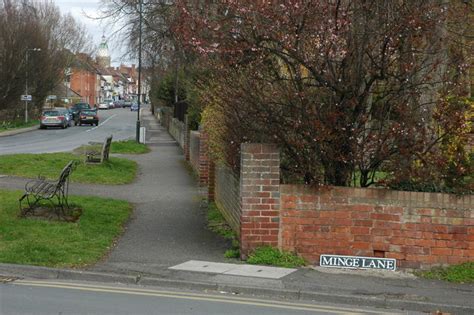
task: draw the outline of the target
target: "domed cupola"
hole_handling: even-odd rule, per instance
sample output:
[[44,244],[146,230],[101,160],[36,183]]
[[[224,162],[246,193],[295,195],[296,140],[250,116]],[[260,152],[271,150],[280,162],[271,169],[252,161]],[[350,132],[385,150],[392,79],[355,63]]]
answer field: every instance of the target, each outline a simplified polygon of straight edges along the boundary
[[108,47],[105,36],[102,36],[102,42],[100,43],[96,57],[96,62],[101,66],[106,68],[110,67],[111,62],[111,58],[110,56]]

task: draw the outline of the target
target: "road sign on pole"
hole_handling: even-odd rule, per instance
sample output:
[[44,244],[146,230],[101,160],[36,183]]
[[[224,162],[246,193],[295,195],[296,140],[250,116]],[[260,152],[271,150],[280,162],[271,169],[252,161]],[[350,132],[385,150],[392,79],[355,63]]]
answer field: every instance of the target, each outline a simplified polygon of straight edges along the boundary
[[21,95],[21,101],[32,101],[32,95]]

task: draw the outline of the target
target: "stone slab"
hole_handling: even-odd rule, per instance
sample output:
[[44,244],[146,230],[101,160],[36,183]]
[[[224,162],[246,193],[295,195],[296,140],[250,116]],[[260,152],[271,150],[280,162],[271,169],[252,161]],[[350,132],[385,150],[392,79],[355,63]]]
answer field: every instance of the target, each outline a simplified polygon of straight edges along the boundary
[[239,266],[226,272],[223,274],[230,275],[242,276],[263,278],[270,279],[279,279],[297,270],[297,269],[286,268],[274,267],[263,266],[253,265],[236,265]]
[[203,261],[191,260],[184,263],[174,266],[173,266],[168,269],[176,270],[193,271],[198,272],[219,273],[223,273],[234,268],[235,268],[235,264],[219,263]]
[[226,275],[250,277],[270,279],[279,279],[297,270],[297,269],[275,267],[240,264],[219,263],[203,261],[190,260],[190,261],[171,267],[168,269],[177,270],[213,273]]

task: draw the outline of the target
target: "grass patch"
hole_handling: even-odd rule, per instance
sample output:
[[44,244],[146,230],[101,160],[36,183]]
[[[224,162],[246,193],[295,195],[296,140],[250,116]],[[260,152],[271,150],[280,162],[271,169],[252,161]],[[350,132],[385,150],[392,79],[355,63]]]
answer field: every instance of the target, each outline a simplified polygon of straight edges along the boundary
[[208,207],[207,218],[208,222],[208,226],[210,230],[218,234],[224,238],[230,240],[236,239],[236,234],[232,229],[227,223],[225,219],[215,203],[210,203]]
[[429,279],[437,279],[451,282],[460,283],[474,283],[474,262],[469,262],[461,264],[445,267],[437,267],[432,269],[428,271],[423,271],[416,274],[422,277]]
[[246,262],[250,264],[267,265],[291,268],[302,266],[306,264],[303,258],[300,257],[288,252],[282,252],[275,248],[268,246],[258,247],[252,254],[250,254]]
[[0,133],[4,131],[15,129],[25,128],[30,127],[37,125],[39,125],[39,120],[31,120],[27,123],[21,120],[16,120],[18,121],[2,121],[0,124]]
[[111,153],[132,154],[142,154],[150,152],[149,148],[146,144],[138,143],[134,140],[124,140],[126,141],[122,141],[112,142],[111,147]]
[[79,267],[95,263],[105,255],[111,247],[113,242],[123,231],[123,226],[129,217],[132,207],[128,202],[117,200],[92,197],[83,197],[71,196],[70,201],[83,209],[82,217],[75,223],[70,223],[19,218],[18,199],[23,192],[0,190],[0,263],[24,264],[54,267]]
[[86,164],[83,159],[71,153],[51,153],[47,154],[24,154],[4,155],[0,156],[0,174],[10,175],[29,178],[35,178],[40,175],[52,180],[57,179],[61,171],[71,159],[79,162],[76,169],[71,173],[71,181],[82,183],[113,184],[124,184],[132,182],[136,175],[138,166],[135,162],[127,159],[111,157],[109,160],[101,164]]
[[233,229],[229,226],[224,217],[214,202],[213,202],[208,205],[207,219],[208,223],[208,228],[215,233],[223,237],[224,239],[232,241],[231,248],[224,253],[224,257],[229,258],[240,258],[240,248],[237,236]]
[[224,256],[226,258],[239,258],[240,256],[240,252],[239,248],[232,248],[225,251]]

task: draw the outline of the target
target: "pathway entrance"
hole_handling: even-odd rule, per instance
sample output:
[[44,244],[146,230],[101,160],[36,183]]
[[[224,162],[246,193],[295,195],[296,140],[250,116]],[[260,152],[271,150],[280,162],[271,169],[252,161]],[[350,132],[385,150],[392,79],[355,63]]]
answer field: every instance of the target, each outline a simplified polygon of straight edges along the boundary
[[160,273],[169,267],[192,259],[216,261],[224,261],[223,254],[226,248],[225,241],[206,229],[205,211],[200,207],[201,202],[197,185],[195,181],[185,168],[183,155],[178,145],[149,112],[146,108],[142,113],[142,123],[147,129],[147,140],[152,151],[148,154],[132,157],[139,165],[139,172],[138,179],[132,185],[128,185],[123,189],[128,189],[129,200],[135,204],[135,212],[124,234],[107,259],[94,267],[95,270],[120,271],[135,271],[147,273]]

